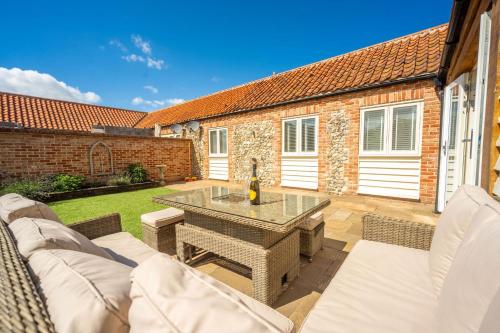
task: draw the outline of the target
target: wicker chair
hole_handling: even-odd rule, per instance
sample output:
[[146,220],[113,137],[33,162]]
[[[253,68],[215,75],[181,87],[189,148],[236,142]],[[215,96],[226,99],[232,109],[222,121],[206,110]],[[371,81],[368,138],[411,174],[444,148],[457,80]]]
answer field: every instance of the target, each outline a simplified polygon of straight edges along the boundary
[[368,213],[363,216],[362,233],[362,239],[403,246],[413,248],[425,250],[429,250],[431,245],[433,234],[434,234],[435,226],[424,223],[416,222]]
[[[36,288],[32,277],[27,266],[22,260],[13,238],[5,222],[0,220],[0,331],[5,332],[36,332],[47,333],[55,331],[41,297]],[[69,226],[73,229],[81,233],[90,239],[122,231],[119,213],[77,223]]]

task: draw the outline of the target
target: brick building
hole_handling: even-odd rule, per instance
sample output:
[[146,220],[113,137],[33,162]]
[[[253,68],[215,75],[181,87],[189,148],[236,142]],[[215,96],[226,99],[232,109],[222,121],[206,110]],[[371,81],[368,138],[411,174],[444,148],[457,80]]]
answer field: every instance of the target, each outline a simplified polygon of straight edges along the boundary
[[[136,126],[147,128],[162,126],[161,135],[186,137],[193,140],[193,172],[201,177],[241,182],[249,177],[251,156],[259,160],[259,177],[264,185],[303,188],[339,194],[355,193],[403,198],[433,203],[435,199],[439,156],[440,111],[441,107],[439,92],[435,83],[448,26],[443,25],[275,75],[148,114]],[[202,127],[187,126],[189,121],[197,121]]]

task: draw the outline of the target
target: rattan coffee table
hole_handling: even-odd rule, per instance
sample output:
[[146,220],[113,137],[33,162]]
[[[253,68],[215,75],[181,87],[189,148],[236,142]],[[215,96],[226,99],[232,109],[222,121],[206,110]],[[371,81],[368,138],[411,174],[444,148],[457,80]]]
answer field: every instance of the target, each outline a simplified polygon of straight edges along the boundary
[[330,201],[328,196],[320,194],[296,194],[268,192],[261,192],[261,206],[252,206],[240,190],[217,186],[204,188],[155,197],[153,201],[185,210],[185,223],[176,225],[176,245],[178,258],[185,263],[188,258],[187,249],[195,246],[252,269],[253,297],[263,303],[271,305],[286,288],[289,282],[298,276],[300,263],[299,252],[300,231],[296,227],[311,215],[329,205]]

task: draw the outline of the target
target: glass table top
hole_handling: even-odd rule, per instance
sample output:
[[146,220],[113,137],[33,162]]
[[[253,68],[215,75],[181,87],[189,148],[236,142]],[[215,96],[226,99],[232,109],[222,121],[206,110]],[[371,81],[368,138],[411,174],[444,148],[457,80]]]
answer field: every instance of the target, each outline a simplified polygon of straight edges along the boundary
[[284,225],[302,215],[312,211],[319,206],[325,207],[330,201],[329,197],[325,194],[284,193],[261,191],[261,205],[251,205],[247,197],[241,189],[221,186],[213,186],[205,188],[179,192],[155,197],[155,201],[174,206],[179,203],[184,209],[189,210],[189,206],[239,216],[246,218],[258,220],[275,224]]

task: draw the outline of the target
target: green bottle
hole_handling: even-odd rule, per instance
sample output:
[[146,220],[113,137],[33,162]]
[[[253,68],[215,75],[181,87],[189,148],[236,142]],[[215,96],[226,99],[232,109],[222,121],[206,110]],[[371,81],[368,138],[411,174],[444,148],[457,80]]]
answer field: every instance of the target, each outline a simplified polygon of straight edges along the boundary
[[250,184],[249,187],[249,194],[250,204],[253,205],[259,205],[260,203],[260,188],[259,183],[256,172],[257,166],[257,160],[253,157],[251,161],[252,165],[253,171]]

